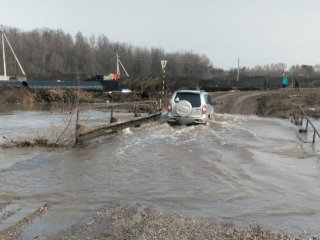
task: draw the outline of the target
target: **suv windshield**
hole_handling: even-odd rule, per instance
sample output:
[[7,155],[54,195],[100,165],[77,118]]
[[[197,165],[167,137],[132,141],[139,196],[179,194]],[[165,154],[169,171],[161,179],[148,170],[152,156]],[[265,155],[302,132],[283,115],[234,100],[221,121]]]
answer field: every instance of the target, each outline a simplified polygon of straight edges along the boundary
[[200,107],[201,105],[200,94],[198,93],[179,92],[176,95],[174,100],[176,103],[182,100],[186,100],[190,102],[193,108],[194,107]]

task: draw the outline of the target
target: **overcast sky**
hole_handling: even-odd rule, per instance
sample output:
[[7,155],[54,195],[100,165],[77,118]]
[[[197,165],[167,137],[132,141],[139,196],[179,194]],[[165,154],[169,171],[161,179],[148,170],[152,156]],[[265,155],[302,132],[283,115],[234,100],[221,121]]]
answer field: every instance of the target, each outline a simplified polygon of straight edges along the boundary
[[163,48],[166,52],[187,51],[191,50],[195,53],[204,54],[210,58],[214,66],[226,69],[237,66],[237,60],[240,56],[240,66],[251,66],[283,62],[289,65],[298,64],[320,64],[320,0],[2,0],[1,0],[0,1],[0,24],[17,28],[27,31],[39,28],[61,29],[67,33],[74,35],[79,31],[87,36],[104,34],[112,41],[126,42],[141,47],[156,47]]

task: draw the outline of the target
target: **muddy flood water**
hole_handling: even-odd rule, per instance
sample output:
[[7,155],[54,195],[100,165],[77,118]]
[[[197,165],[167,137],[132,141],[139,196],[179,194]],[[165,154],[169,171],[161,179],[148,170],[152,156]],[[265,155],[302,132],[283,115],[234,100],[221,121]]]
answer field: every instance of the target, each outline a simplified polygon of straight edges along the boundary
[[[297,127],[287,119],[260,118],[255,116],[219,114],[206,126],[172,127],[163,122],[151,122],[139,128],[127,129],[115,135],[91,140],[83,146],[53,149],[39,148],[0,148],[0,231],[9,227],[47,202],[51,203],[47,212],[24,229],[22,237],[30,237],[63,230],[77,223],[93,211],[115,202],[123,203],[131,207],[143,208],[148,207],[190,216],[208,217],[220,221],[232,222],[240,226],[258,224],[276,231],[286,231],[296,234],[304,232],[315,234],[320,233],[320,139],[316,139],[315,145],[310,144],[313,135],[300,136]],[[0,143],[8,141],[2,137],[13,139],[30,136],[44,136],[54,138],[69,120],[69,115],[58,112],[17,110],[0,113]],[[97,122],[105,117],[98,111],[88,112],[87,119],[89,123]],[[320,121],[315,120],[316,125],[320,126]]]

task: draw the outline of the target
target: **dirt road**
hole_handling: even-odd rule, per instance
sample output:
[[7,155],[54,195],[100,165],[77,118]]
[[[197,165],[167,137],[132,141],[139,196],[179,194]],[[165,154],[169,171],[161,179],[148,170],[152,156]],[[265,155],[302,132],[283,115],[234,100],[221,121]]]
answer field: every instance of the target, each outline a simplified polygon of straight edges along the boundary
[[296,110],[298,105],[301,105],[309,116],[314,117],[320,117],[320,90],[314,88],[312,89],[303,89],[299,91],[295,91],[291,89],[281,90],[283,89],[267,91],[256,91],[236,92],[230,93],[226,92],[222,93],[222,92],[211,93],[212,98],[216,100],[215,112],[220,113],[255,115],[267,117],[289,117]]

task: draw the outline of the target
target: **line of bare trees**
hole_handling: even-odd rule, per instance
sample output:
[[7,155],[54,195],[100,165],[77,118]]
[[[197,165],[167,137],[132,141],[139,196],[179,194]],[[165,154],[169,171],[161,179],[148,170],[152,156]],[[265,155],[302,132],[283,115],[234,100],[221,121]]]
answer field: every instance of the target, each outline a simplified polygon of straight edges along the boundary
[[[112,42],[104,35],[86,37],[80,32],[73,37],[61,30],[41,29],[25,32],[19,30],[15,28],[7,28],[5,32],[16,52],[29,78],[36,79],[68,79],[77,77],[86,78],[92,75],[100,74],[104,75],[116,72],[116,60],[115,56],[118,52],[122,62],[132,77],[147,76],[157,76],[161,75],[161,67],[160,60],[164,59],[168,60],[167,72],[174,77],[185,77],[210,78],[213,67],[211,62],[208,57],[199,55],[191,52],[173,53],[165,53],[164,49],[154,48],[151,49],[138,47],[125,43]],[[7,50],[7,74],[16,75],[20,72],[12,54]],[[0,65],[0,74],[4,71]],[[2,53],[0,58],[2,63]]]
[[[165,58],[168,62],[166,70],[169,78],[174,79],[183,79],[185,78],[198,80],[223,79],[234,80],[236,77],[238,69],[234,68],[227,70],[215,68],[208,57],[191,52],[184,52],[166,53],[163,49],[157,48],[147,48],[137,47],[126,43],[112,42],[104,35],[86,37],[80,32],[73,36],[61,30],[43,29],[37,29],[30,31],[22,31],[16,28],[6,27],[5,32],[21,62],[29,79],[69,79],[71,80],[77,78],[83,79],[98,74],[103,75],[116,72],[116,63],[115,54],[118,52],[122,61],[132,78],[145,77],[143,76],[157,77],[161,76],[161,67],[160,60]],[[243,67],[240,70],[240,79],[260,76],[277,77],[281,77],[283,73],[296,78],[320,79],[320,64],[314,66],[306,65],[296,65],[289,68],[286,64],[280,63],[260,66],[256,66],[251,68]],[[7,49],[7,73],[13,75],[19,75],[19,69],[12,54]],[[2,64],[0,64],[0,75],[3,73]],[[2,53],[0,59],[2,63]]]
[[[263,66],[257,65],[251,68],[245,67],[241,67],[239,70],[239,74],[242,78],[262,76],[275,77],[280,77],[286,75],[290,77],[299,78],[320,78],[320,64],[314,65],[315,66],[309,65],[294,65],[288,68],[287,64],[283,63],[278,63],[276,64],[268,64]],[[212,73],[214,77],[224,77],[228,76],[233,79],[237,75],[238,69],[236,68],[232,68],[228,71],[224,71],[223,69],[214,69]]]

